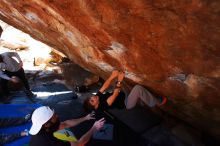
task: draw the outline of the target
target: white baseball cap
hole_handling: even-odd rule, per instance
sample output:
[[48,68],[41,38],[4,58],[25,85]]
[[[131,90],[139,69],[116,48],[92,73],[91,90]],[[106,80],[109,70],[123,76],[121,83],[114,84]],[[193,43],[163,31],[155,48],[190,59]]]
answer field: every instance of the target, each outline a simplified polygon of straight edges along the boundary
[[32,135],[36,135],[41,129],[43,125],[44,124],[48,121],[50,120],[54,113],[54,110],[52,110],[48,107],[50,106],[43,106],[38,108],[33,112],[32,117],[32,126],[29,132]]

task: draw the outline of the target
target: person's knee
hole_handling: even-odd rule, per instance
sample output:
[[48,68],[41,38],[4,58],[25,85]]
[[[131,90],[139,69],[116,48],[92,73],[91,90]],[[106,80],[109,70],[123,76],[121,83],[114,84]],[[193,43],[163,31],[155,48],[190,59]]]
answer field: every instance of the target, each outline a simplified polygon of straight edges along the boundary
[[127,106],[126,104],[126,110],[129,110],[133,108],[134,107]]
[[136,90],[143,90],[143,86],[139,85],[135,85],[134,88]]

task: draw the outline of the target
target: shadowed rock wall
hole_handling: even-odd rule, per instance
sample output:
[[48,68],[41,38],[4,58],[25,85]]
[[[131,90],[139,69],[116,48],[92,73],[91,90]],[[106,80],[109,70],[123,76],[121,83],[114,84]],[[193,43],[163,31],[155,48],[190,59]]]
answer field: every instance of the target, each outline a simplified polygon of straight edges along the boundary
[[220,0],[109,0],[5,0],[1,0],[0,5],[0,19],[30,34],[35,38],[53,47],[67,55],[70,59],[76,62],[83,67],[106,78],[114,68],[126,71],[126,80],[130,82],[142,84],[152,89],[159,94],[164,95],[169,97],[171,103],[164,107],[166,111],[217,137],[220,137],[220,40]]

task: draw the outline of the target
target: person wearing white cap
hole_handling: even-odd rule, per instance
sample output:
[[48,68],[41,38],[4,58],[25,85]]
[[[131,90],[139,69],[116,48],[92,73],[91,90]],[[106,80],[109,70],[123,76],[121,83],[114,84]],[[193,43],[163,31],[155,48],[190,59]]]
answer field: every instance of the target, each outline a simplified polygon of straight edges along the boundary
[[102,128],[106,119],[103,118],[95,122],[90,130],[81,137],[78,141],[74,142],[66,142],[58,139],[53,136],[53,133],[58,130],[64,129],[65,128],[69,128],[77,125],[82,122],[89,120],[94,119],[94,114],[92,113],[87,115],[87,116],[77,119],[73,119],[64,121],[65,122],[60,122],[57,114],[47,106],[43,106],[38,108],[33,112],[32,117],[32,126],[29,132],[31,135],[29,146],[82,146],[86,144],[89,140],[94,132],[95,132]]

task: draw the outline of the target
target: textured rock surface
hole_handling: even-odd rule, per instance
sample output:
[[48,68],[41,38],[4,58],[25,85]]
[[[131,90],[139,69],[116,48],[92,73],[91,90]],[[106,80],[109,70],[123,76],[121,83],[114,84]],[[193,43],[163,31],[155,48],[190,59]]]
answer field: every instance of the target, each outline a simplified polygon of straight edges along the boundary
[[126,71],[127,81],[130,81],[142,84],[152,89],[159,94],[168,96],[172,103],[163,108],[168,112],[175,115],[197,127],[205,131],[210,133],[216,137],[220,137],[220,62],[220,0],[172,0],[168,1],[164,0],[92,0],[39,0],[1,0],[0,5],[0,19],[30,34],[34,37],[59,50],[64,53],[72,60],[96,74],[106,77],[114,68]]

